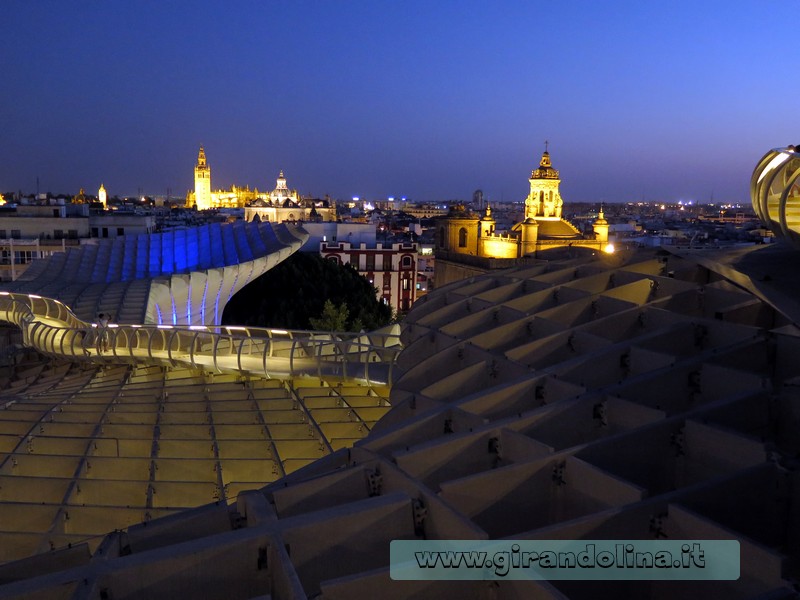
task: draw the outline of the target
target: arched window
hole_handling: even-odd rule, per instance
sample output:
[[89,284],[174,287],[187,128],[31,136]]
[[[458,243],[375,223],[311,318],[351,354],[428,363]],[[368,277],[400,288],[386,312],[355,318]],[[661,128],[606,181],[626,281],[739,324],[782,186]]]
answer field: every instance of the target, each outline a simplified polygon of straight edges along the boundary
[[459,238],[458,242],[459,248],[466,248],[467,246],[467,229],[462,227],[459,231]]
[[402,259],[402,266],[405,267],[411,267],[412,265],[412,258],[409,256],[404,256]]

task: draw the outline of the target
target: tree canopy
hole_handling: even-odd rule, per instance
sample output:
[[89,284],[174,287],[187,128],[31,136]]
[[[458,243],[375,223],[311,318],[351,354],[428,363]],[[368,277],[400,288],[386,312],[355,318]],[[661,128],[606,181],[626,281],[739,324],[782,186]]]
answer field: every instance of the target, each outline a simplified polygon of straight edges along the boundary
[[223,314],[222,323],[226,325],[241,325],[261,327],[277,327],[290,329],[371,330],[388,324],[392,318],[392,308],[376,299],[375,288],[350,265],[341,265],[316,254],[297,252],[287,259],[240,290],[228,303]]

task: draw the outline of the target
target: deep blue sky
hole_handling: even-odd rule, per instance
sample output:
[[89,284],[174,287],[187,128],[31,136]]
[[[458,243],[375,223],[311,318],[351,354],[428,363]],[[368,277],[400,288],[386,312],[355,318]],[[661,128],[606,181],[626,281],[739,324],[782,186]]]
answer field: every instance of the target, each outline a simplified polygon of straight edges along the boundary
[[520,200],[527,194],[527,180],[548,138],[554,166],[561,170],[564,201],[623,201],[644,199],[747,200],[750,173],[757,160],[771,147],[800,142],[800,80],[796,71],[797,4],[734,1],[671,2],[409,1],[262,1],[243,2],[4,0],[0,9],[0,191],[35,191],[38,174],[41,191],[76,193],[81,186],[94,193],[102,180],[111,194],[184,193],[194,184],[192,171],[199,144],[205,144],[215,189],[237,183],[272,190],[278,170],[285,169],[289,185],[304,194],[378,198],[404,195],[417,200],[467,198],[480,187],[491,200]]

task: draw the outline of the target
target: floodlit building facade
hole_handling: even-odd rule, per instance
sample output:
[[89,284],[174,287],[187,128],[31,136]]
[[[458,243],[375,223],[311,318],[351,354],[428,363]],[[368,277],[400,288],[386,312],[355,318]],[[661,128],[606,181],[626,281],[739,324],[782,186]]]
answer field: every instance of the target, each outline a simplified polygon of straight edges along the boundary
[[418,259],[418,244],[413,242],[403,243],[378,243],[370,244],[364,243],[356,244],[349,241],[322,241],[319,247],[320,255],[339,264],[350,264],[374,286],[378,299],[399,312],[407,312],[415,301],[417,292],[416,287]]
[[194,171],[195,190],[187,194],[187,206],[195,205],[199,211],[215,208],[244,208],[246,221],[258,220],[279,223],[286,221],[336,221],[335,203],[329,199],[308,199],[301,197],[297,190],[289,188],[283,170],[279,173],[275,188],[270,192],[262,192],[255,188],[251,190],[249,186],[232,186],[230,190],[211,191],[211,168],[201,145]]
[[481,272],[498,264],[510,267],[510,263],[489,263],[485,260],[497,260],[506,261],[538,256],[542,252],[565,247],[571,247],[606,252],[608,243],[608,224],[601,209],[592,237],[587,237],[562,217],[563,200],[560,194],[560,172],[553,168],[549,152],[544,150],[538,168],[532,170],[529,180],[529,191],[526,201],[523,221],[514,224],[510,231],[498,232],[491,208],[488,204],[482,216],[466,210],[464,206],[452,206],[448,215],[437,219],[436,251],[437,259],[436,285],[440,286],[457,280],[474,272]]
[[107,208],[107,191],[102,182],[98,192],[98,202],[102,204],[104,209]]

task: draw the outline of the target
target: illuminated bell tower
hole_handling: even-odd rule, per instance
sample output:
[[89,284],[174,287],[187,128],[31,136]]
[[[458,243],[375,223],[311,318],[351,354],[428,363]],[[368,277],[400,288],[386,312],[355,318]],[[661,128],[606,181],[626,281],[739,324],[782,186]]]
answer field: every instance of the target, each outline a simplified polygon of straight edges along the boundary
[[103,204],[103,205],[104,210],[107,206],[107,192],[102,182],[98,192],[98,201]]
[[593,230],[596,236],[596,240],[603,243],[608,242],[609,223],[604,217],[603,205],[602,204],[598,213],[598,217],[593,224]]
[[211,183],[210,168],[207,163],[203,146],[201,146],[199,151],[197,163],[195,167],[195,203],[198,210],[203,210],[211,208]]
[[536,219],[561,219],[563,201],[559,191],[560,180],[558,171],[552,167],[550,156],[547,150],[547,142],[545,142],[546,148],[542,156],[539,167],[532,171],[529,181],[530,185],[530,191],[525,203],[525,219],[531,218]]

